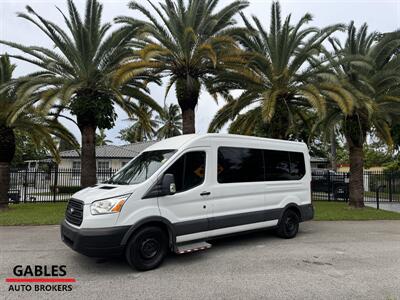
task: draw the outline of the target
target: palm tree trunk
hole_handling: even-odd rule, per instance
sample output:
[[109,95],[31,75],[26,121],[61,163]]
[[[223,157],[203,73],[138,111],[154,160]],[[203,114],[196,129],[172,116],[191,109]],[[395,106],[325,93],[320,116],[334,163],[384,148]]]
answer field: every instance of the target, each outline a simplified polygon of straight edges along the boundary
[[332,129],[330,138],[331,142],[331,164],[332,170],[336,171],[337,169],[337,149],[336,140],[335,131],[336,130]]
[[363,168],[364,164],[363,157],[363,146],[357,146],[349,142],[349,149],[350,169],[349,192],[349,205],[356,208],[360,208],[364,207],[364,196],[363,175]]
[[355,208],[360,208],[364,207],[364,181],[363,174],[364,162],[363,147],[366,137],[368,126],[368,121],[360,117],[360,114],[354,114],[351,116],[347,117],[345,122],[344,131],[349,150],[350,171],[349,186],[349,205]]
[[10,181],[10,163],[4,162],[0,162],[0,211],[8,208],[8,202],[9,198],[8,197],[8,193]]
[[190,134],[195,133],[195,114],[194,109],[188,108],[184,110],[182,110],[182,116],[183,134]]
[[[284,140],[288,139],[288,128],[290,125],[290,121],[288,116],[288,112],[283,105],[279,104],[277,104],[275,110],[276,108],[274,115],[271,120],[267,125],[269,128],[269,137],[275,139],[284,139]],[[284,100],[280,101],[278,102],[283,102]]]
[[10,166],[11,162],[14,157],[15,153],[15,135],[13,129],[8,127],[3,124],[0,124],[0,142],[1,140],[0,147],[0,210],[8,209],[8,193],[10,182]]
[[183,134],[190,134],[195,133],[195,108],[197,105],[200,93],[200,88],[201,86],[199,80],[188,75],[184,78],[179,78],[176,82],[176,94],[179,105],[182,111],[182,130]]
[[81,187],[85,188],[93,185],[97,183],[96,172],[96,157],[95,150],[96,130],[96,126],[91,124],[87,124],[79,126],[81,132],[82,138],[81,168]]

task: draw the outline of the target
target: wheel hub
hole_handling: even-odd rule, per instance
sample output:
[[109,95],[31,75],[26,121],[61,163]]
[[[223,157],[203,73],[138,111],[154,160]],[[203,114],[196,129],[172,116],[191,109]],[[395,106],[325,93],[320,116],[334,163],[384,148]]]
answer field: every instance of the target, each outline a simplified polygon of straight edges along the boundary
[[288,218],[285,223],[286,228],[288,232],[291,232],[295,230],[295,223],[293,219],[294,218]]
[[146,259],[150,259],[157,255],[160,249],[160,244],[156,239],[152,238],[147,238],[149,239],[144,240],[141,245],[141,252],[142,256]]

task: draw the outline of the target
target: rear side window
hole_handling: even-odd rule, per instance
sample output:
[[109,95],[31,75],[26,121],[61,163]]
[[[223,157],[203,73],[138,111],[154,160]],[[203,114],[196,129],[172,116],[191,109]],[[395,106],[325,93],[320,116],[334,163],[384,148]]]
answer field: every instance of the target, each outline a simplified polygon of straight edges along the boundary
[[264,150],[264,154],[266,174],[266,180],[269,181],[292,180],[298,180],[302,178],[305,174],[305,166],[304,157],[303,153],[297,152],[278,151],[272,150]]
[[305,174],[305,164],[303,152],[295,152],[272,150],[267,150],[233,147],[218,147],[218,174],[217,179],[219,183],[255,182],[264,181],[275,181],[298,180],[302,178]]
[[290,175],[292,180],[298,180],[302,178],[305,174],[305,167],[304,154],[299,152],[290,152]]
[[290,162],[289,153],[285,151],[265,150],[264,149],[264,153],[266,165],[266,180],[269,181],[290,180]]
[[264,181],[264,167],[262,150],[257,149],[230,147],[218,147],[218,174],[217,178],[219,183],[251,182]]
[[196,151],[194,152],[189,152],[183,155],[170,167],[169,167],[165,173],[173,174],[175,179],[176,189],[177,192],[181,192],[190,189],[203,183],[205,175],[205,171],[206,155],[204,151]]

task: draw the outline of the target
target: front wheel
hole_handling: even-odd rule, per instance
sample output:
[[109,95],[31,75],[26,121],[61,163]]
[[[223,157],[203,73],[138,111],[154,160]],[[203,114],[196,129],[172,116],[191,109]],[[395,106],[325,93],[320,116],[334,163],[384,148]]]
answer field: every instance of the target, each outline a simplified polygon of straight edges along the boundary
[[144,271],[154,269],[158,267],[162,262],[167,253],[168,245],[168,238],[165,232],[161,228],[157,227],[145,227],[141,229],[132,237],[127,245],[125,254],[128,262],[130,266],[138,270]]
[[278,236],[283,238],[288,239],[294,238],[297,234],[298,232],[300,219],[297,213],[292,210],[287,210],[283,215],[280,221],[276,232]]

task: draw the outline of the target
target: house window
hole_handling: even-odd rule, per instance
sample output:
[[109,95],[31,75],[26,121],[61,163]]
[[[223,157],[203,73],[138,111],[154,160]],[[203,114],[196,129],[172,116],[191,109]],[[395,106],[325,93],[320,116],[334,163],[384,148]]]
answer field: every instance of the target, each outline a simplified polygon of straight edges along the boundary
[[121,167],[123,167],[129,162],[127,161],[122,161],[121,163]]
[[80,161],[73,161],[72,164],[72,172],[74,177],[78,177],[80,175],[81,163]]
[[79,161],[73,161],[72,164],[72,169],[77,170],[79,171],[81,167],[81,162]]
[[108,161],[98,161],[97,166],[98,170],[108,170],[110,167],[110,162]]

